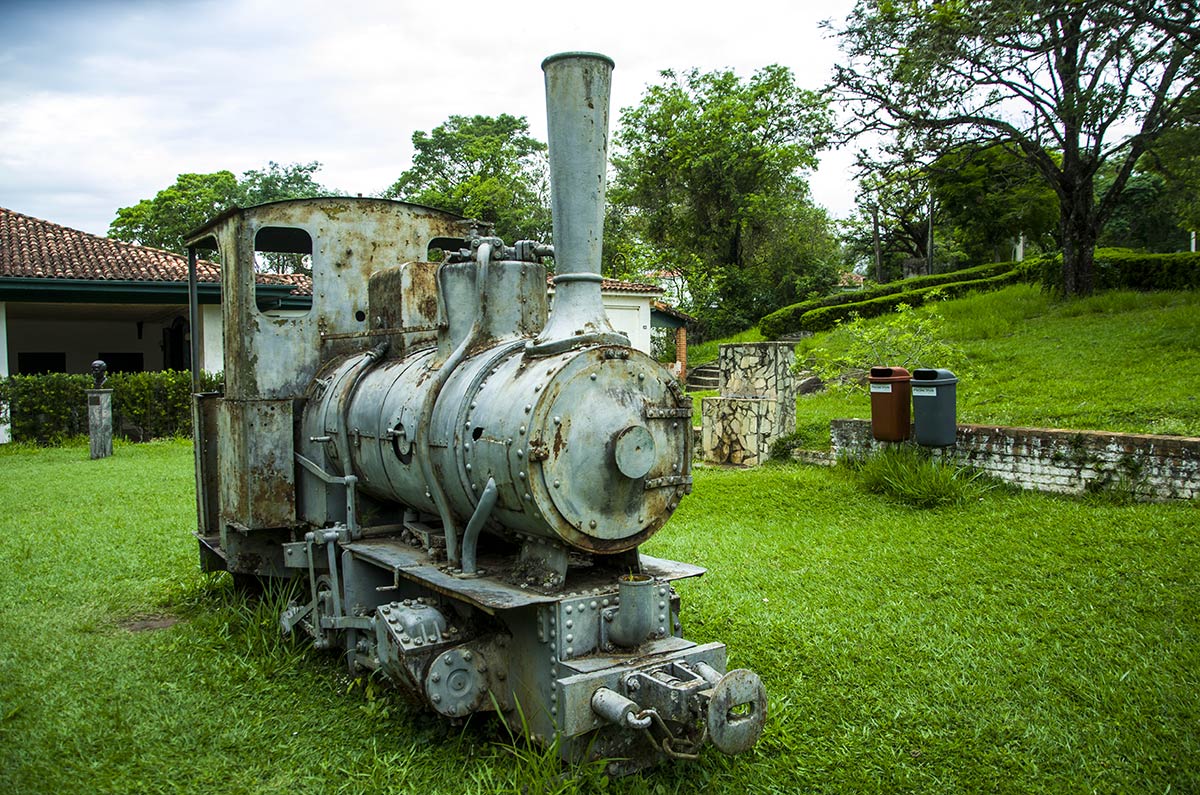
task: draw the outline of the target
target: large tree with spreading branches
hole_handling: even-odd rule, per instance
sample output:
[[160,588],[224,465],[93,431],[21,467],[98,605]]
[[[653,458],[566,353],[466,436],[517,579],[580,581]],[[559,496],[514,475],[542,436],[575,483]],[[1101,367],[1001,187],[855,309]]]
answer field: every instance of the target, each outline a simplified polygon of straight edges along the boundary
[[[847,60],[835,68],[832,90],[856,113],[851,133],[874,131],[889,134],[902,146],[921,145],[934,157],[961,145],[998,145],[1029,162],[1056,193],[1060,209],[1060,235],[1063,248],[1062,290],[1068,295],[1087,295],[1093,290],[1093,251],[1101,229],[1116,208],[1139,159],[1170,131],[1196,120],[1197,104],[1188,100],[1200,81],[1200,30],[1196,0],[861,0],[837,33]],[[1115,177],[1097,194],[1095,177],[1105,168]]]

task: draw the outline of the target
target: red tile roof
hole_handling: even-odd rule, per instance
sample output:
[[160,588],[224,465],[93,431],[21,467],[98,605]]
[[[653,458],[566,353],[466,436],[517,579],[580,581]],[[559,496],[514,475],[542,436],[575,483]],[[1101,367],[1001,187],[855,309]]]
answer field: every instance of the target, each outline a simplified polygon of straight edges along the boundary
[[[0,207],[0,277],[161,282],[187,282],[187,258],[174,253],[94,235]],[[258,274],[257,279],[262,284],[294,284],[293,294],[311,295],[311,278],[297,274]],[[197,264],[197,277],[200,282],[219,282],[220,265],[200,259]]]
[[[663,289],[655,285],[622,281],[606,278],[602,279],[601,289],[606,292],[649,293],[662,294]],[[547,282],[549,287],[553,288],[553,282],[554,274],[547,274]]]
[[[0,207],[0,277],[54,278],[58,279],[187,282],[187,260],[183,256],[162,250],[97,236]],[[256,279],[263,284],[293,284],[292,294],[312,295],[311,277],[299,274],[258,273]],[[662,294],[662,288],[653,285],[603,278],[601,288],[607,292]],[[219,282],[220,265],[201,259],[197,265],[198,280],[202,282]]]
[[652,309],[660,312],[668,316],[675,318],[684,322],[695,322],[696,318],[661,301],[656,300],[652,302]]

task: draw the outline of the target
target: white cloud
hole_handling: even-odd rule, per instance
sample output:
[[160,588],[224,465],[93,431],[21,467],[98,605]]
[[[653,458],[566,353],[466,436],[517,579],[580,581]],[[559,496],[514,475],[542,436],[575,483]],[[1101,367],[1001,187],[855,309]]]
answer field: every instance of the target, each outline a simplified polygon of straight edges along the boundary
[[[431,129],[452,114],[526,115],[536,136],[545,136],[540,60],[551,53],[584,48],[614,57],[613,123],[620,108],[633,105],[661,68],[732,68],[744,75],[772,62],[791,66],[803,86],[817,89],[826,79],[837,50],[815,26],[822,17],[846,15],[852,0],[833,0],[818,7],[748,0],[740,4],[697,2],[684,4],[618,0],[592,7],[547,0],[504,4],[365,0],[338,4],[325,1],[147,2],[113,1],[72,4],[18,3],[8,26],[0,23],[0,205],[101,234],[118,209],[154,194],[184,172],[261,168],[268,162],[322,162],[321,181],[353,193],[383,190],[410,164],[412,132]],[[840,216],[851,210],[854,189],[845,182],[849,153],[834,153],[824,158],[835,165],[813,178],[813,196]]]

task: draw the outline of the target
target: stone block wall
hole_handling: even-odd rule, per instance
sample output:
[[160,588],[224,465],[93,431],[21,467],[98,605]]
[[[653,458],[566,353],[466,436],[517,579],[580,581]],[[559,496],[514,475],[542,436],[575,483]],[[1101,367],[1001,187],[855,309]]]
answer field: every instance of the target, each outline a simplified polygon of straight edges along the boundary
[[703,399],[701,407],[702,430],[699,449],[701,459],[710,463],[753,466],[768,459],[771,442],[777,437],[794,432],[797,388],[791,369],[794,358],[793,343],[750,343],[720,345],[718,358],[721,397]]
[[[1200,438],[973,425],[958,425],[955,446],[932,450],[934,455],[953,460],[1024,488],[1070,494],[1113,488],[1127,490],[1144,499],[1200,499]],[[861,456],[891,444],[873,440],[869,420],[834,420],[831,424],[833,450],[836,456]]]
[[[753,466],[768,460],[771,442],[779,435],[777,428],[781,412],[778,402],[774,398],[758,397],[706,397],[701,400],[701,446],[703,460],[710,463]],[[791,421],[794,428],[794,407]]]
[[719,346],[718,360],[720,393],[724,397],[772,397],[784,405],[791,399],[793,405],[798,392],[791,368],[795,360],[794,343],[762,342],[752,343],[726,344]]

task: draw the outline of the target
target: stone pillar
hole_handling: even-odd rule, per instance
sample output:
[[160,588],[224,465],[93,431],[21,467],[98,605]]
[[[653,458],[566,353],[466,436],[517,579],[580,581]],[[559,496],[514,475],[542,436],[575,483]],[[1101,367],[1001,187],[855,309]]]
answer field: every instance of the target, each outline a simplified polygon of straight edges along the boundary
[[[0,301],[0,378],[10,376],[8,354],[7,331],[6,303]],[[0,444],[7,443],[11,440],[9,423],[0,422]],[[6,412],[0,411],[0,415]]]
[[701,455],[706,462],[755,465],[767,460],[771,444],[776,438],[795,432],[795,409],[798,387],[791,370],[794,359],[794,346],[790,343],[765,342],[721,345],[718,358],[721,397],[702,399]]
[[756,397],[706,397],[701,400],[702,429],[701,434],[701,446],[704,461],[710,463],[752,466],[763,463],[769,456],[771,442],[777,435],[776,422],[780,412],[778,401],[772,398]]
[[112,409],[111,403],[112,389],[87,389],[90,448],[90,459],[97,459],[111,456],[113,451]]

